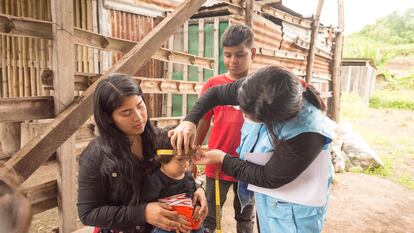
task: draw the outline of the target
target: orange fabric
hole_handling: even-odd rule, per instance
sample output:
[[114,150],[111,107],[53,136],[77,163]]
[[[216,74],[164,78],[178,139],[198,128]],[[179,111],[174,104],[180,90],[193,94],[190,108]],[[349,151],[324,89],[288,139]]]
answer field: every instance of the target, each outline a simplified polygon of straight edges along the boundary
[[193,211],[194,207],[190,206],[171,206],[175,212],[176,211],[179,214],[185,217],[191,224],[192,229],[195,230],[200,229],[201,225],[201,222],[198,222],[193,219],[192,214],[193,216]]

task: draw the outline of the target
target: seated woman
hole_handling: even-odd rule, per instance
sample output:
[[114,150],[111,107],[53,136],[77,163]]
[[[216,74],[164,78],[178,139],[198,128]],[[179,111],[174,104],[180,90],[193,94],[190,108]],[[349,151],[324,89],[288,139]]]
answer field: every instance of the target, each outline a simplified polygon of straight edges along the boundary
[[[168,136],[168,131],[174,128],[174,126],[170,126],[161,130],[156,139],[157,157],[154,159],[160,163],[160,168],[151,174],[145,179],[144,186],[144,191],[141,195],[144,202],[159,201],[167,204],[177,211],[180,215],[185,216],[188,221],[191,222],[192,229],[191,233],[204,233],[204,228],[200,226],[199,216],[194,216],[192,210],[200,208],[199,206],[193,207],[192,201],[193,195],[196,189],[196,183],[193,176],[190,165],[190,155],[185,155],[177,156],[170,142],[170,138]],[[168,232],[161,229],[155,228],[152,233],[161,233]],[[151,190],[151,192],[145,191],[147,190]],[[199,211],[193,211],[196,213]]]
[[[80,158],[80,168],[78,182],[78,211],[80,219],[83,224],[96,227],[95,232],[116,232],[121,231],[125,233],[150,232],[153,226],[166,230],[176,229],[184,233],[191,229],[190,224],[186,219],[178,214],[168,205],[157,202],[142,202],[141,198],[143,179],[155,169],[154,162],[155,150],[154,145],[157,129],[152,126],[148,118],[148,113],[141,89],[129,76],[121,74],[112,74],[97,85],[94,96],[94,117],[100,135],[93,140],[83,152]],[[203,190],[199,189],[193,194],[201,206],[200,211],[204,212],[206,205],[206,198]]]

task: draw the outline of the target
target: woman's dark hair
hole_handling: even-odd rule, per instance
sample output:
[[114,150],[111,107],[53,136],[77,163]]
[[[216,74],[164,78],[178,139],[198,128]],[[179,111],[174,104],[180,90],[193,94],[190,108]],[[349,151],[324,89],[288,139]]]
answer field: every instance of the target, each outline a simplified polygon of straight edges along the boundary
[[311,85],[303,86],[300,79],[286,69],[276,66],[269,66],[260,69],[250,74],[243,83],[238,93],[238,100],[240,104],[240,108],[247,114],[251,114],[252,118],[265,124],[271,136],[273,145],[276,146],[279,142],[275,127],[276,123],[285,121],[297,115],[302,106],[302,100],[304,98],[319,109],[324,111],[326,107],[315,88]]
[[[122,105],[124,97],[136,95],[142,97],[145,104],[144,96],[139,86],[130,76],[117,73],[110,75],[99,83],[96,88],[94,96],[94,117],[100,136],[98,139],[100,142],[101,148],[104,154],[103,164],[101,172],[110,175],[115,169],[120,176],[121,185],[115,187],[115,196],[125,202],[134,202],[139,201],[127,195],[138,193],[139,185],[136,179],[137,176],[143,175],[144,168],[137,170],[137,160],[131,151],[131,143],[127,136],[121,130],[117,128],[113,122],[112,117],[114,110]],[[149,118],[142,134],[142,143],[144,160],[150,162],[155,154],[154,144],[155,134],[155,129],[151,124]],[[147,115],[149,116],[148,111],[147,107]]]
[[[32,217],[31,206],[28,200],[21,194],[17,190],[17,181],[16,177],[12,175],[2,174],[0,177],[0,229],[5,232],[16,233],[25,233],[29,231],[30,224]],[[3,166],[1,163],[0,167]]]
[[[168,150],[172,150],[174,149],[171,144],[170,138],[168,136],[168,131],[172,130],[172,129],[176,128],[177,125],[169,125],[164,128],[160,129],[156,139],[155,142],[155,146],[156,150],[166,149]],[[166,164],[170,162],[173,158],[176,155],[167,155],[163,154],[159,155],[157,153],[157,157],[156,155],[155,159],[162,164]]]

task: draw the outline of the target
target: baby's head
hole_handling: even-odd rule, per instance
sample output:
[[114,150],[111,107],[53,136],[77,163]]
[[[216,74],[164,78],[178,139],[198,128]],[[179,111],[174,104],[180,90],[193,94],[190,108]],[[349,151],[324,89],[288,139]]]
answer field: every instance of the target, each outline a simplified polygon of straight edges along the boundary
[[[0,229],[4,230],[4,232],[17,233],[24,233],[28,232],[32,216],[31,213],[31,207],[29,201],[21,194],[17,190],[17,182],[14,176],[9,175],[0,175]],[[1,163],[0,166],[1,169]]]
[[157,154],[155,158],[161,163],[162,171],[167,175],[171,177],[178,177],[182,176],[189,167],[190,159],[190,155],[186,155],[178,156],[172,146],[170,140],[168,136],[168,132],[176,127],[176,125],[170,125],[160,130],[155,141],[155,145]]

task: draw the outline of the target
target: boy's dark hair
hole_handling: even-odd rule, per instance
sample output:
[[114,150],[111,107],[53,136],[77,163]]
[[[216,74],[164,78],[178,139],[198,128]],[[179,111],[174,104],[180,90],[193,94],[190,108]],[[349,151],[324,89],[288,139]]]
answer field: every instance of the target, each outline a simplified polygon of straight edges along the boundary
[[253,46],[254,35],[252,31],[249,27],[242,25],[230,25],[223,34],[221,40],[223,48],[224,47],[231,47],[238,46],[244,43],[248,48],[252,48]]
[[[155,146],[156,150],[166,149],[169,150],[173,150],[170,139],[168,136],[168,131],[169,131],[177,127],[177,125],[169,125],[164,128],[160,129],[157,136],[155,140]],[[175,155],[164,155],[166,154],[159,155],[157,154],[155,158],[158,161],[162,164],[166,164],[170,162]]]

